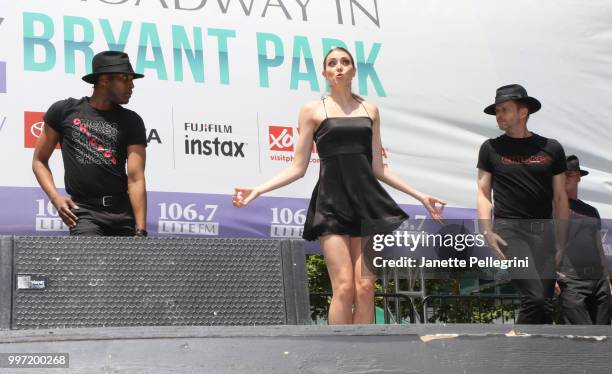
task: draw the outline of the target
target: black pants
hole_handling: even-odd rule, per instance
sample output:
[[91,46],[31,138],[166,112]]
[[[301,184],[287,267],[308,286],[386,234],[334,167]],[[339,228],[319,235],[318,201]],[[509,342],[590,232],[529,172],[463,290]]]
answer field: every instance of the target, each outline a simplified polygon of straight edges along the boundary
[[109,207],[79,202],[78,199],[74,199],[79,209],[73,211],[78,218],[76,227],[70,229],[70,235],[81,236],[133,236],[135,231],[135,222],[132,208],[129,199],[125,198]]
[[569,324],[606,325],[610,325],[612,316],[612,298],[607,277],[603,275],[597,279],[585,279],[580,277],[576,274],[567,273],[563,273],[564,275],[557,280],[561,289],[560,300],[565,322]]
[[506,258],[511,259],[515,257],[523,260],[526,256],[529,260],[529,266],[525,268],[510,268],[509,272],[512,279],[512,284],[521,296],[521,305],[516,324],[547,324],[552,323],[552,317],[555,277],[555,244],[554,225],[552,220],[522,220],[496,219],[494,231],[509,244],[501,248]]

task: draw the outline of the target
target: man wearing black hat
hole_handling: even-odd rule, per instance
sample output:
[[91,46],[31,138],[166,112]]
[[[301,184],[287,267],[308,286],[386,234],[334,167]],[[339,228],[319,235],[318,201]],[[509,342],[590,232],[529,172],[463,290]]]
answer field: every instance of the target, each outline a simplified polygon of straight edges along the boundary
[[589,175],[588,171],[581,169],[577,156],[572,155],[567,158],[566,186],[571,212],[567,245],[558,274],[558,281],[562,311],[566,322],[572,324],[587,324],[610,325],[612,316],[612,302],[610,281],[608,275],[608,270],[601,239],[601,222],[599,214],[596,208],[578,199],[578,185],[582,176]]
[[[528,258],[529,266],[525,268],[513,268],[509,270],[513,285],[521,295],[521,308],[516,323],[523,324],[551,323],[550,313],[554,291],[556,264],[560,260],[565,238],[565,229],[569,212],[565,186],[564,174],[566,167],[564,150],[556,140],[546,138],[527,130],[528,117],[542,107],[537,99],[530,97],[522,86],[515,84],[501,87],[497,90],[495,102],[484,109],[484,113],[496,116],[497,124],[504,134],[494,139],[488,139],[481,146],[478,159],[478,181],[477,208],[482,230],[490,246],[499,257],[523,259]],[[557,225],[557,241],[555,244],[555,226],[552,221],[553,210]],[[491,221],[492,207],[495,221],[494,228]],[[494,206],[491,192],[494,191]]]
[[[44,117],[45,127],[37,142],[33,158],[33,170],[36,178],[58,212],[64,223],[69,227],[71,235],[146,236],[146,195],[145,182],[146,136],[143,120],[138,114],[121,106],[128,103],[134,87],[133,79],[142,78],[142,74],[135,73],[126,53],[114,51],[105,51],[94,56],[92,63],[92,72],[81,79],[94,85],[92,96],[79,99],[70,98],[56,102],[49,108]],[[70,197],[60,196],[55,185],[48,161],[58,141],[61,145],[65,174],[65,188]]]

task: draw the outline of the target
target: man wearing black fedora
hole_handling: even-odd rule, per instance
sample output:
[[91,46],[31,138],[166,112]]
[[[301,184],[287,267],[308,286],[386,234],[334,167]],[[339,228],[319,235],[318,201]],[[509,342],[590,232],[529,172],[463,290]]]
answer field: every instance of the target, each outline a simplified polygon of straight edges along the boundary
[[567,158],[566,189],[571,210],[567,244],[558,274],[559,296],[563,315],[566,322],[572,324],[585,324],[610,325],[612,316],[612,298],[610,293],[611,289],[607,264],[604,253],[601,238],[601,222],[599,213],[596,208],[578,199],[578,186],[582,177],[588,175],[588,171],[581,169],[578,156],[572,155]]
[[[134,87],[133,80],[144,76],[134,71],[126,53],[114,51],[105,51],[95,55],[92,61],[92,72],[82,77],[84,81],[93,85],[93,95],[78,99],[70,98],[53,103],[44,116],[45,127],[37,142],[33,158],[33,171],[39,183],[49,198],[72,235],[146,236],[146,194],[145,181],[146,137],[143,119],[136,113],[121,106],[129,102]],[[64,167],[65,188],[70,197],[62,196],[56,188],[48,162],[58,141],[60,143]]]
[[[487,139],[480,148],[477,167],[478,171],[477,208],[482,231],[489,245],[499,257],[523,259],[528,258],[529,267],[509,269],[513,285],[521,295],[521,306],[517,324],[539,324],[551,322],[550,314],[554,292],[556,266],[561,258],[569,212],[564,180],[566,167],[564,150],[557,140],[549,139],[529,131],[527,127],[529,116],[541,108],[540,102],[527,94],[526,89],[516,83],[498,88],[494,103],[483,109],[486,114],[495,115],[498,126],[505,133],[494,139]],[[492,214],[495,221],[491,222]],[[553,211],[555,220],[553,225]]]

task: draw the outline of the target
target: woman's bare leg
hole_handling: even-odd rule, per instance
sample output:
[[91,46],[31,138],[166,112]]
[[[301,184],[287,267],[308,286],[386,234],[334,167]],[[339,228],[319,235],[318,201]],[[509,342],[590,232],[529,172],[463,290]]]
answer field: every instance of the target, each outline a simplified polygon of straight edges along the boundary
[[374,306],[375,276],[368,271],[368,269],[363,267],[362,258],[361,238],[350,237],[350,253],[353,266],[355,296],[354,301],[353,324],[372,324],[374,319]]
[[329,310],[328,321],[329,324],[351,324],[353,320],[352,309],[355,293],[353,271],[350,250],[349,236],[337,235],[320,236],[320,242],[332,286],[333,295]]

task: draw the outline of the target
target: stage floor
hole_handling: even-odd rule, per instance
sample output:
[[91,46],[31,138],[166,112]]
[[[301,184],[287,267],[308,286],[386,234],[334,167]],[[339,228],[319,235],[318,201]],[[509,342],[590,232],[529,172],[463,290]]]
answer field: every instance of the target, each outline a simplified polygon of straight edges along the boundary
[[275,326],[239,327],[127,327],[42,330],[0,331],[0,353],[69,353],[69,369],[11,369],[10,373],[290,373],[532,373],[610,373],[612,365],[612,331],[609,327],[573,326],[450,325],[392,325],[372,326]]

